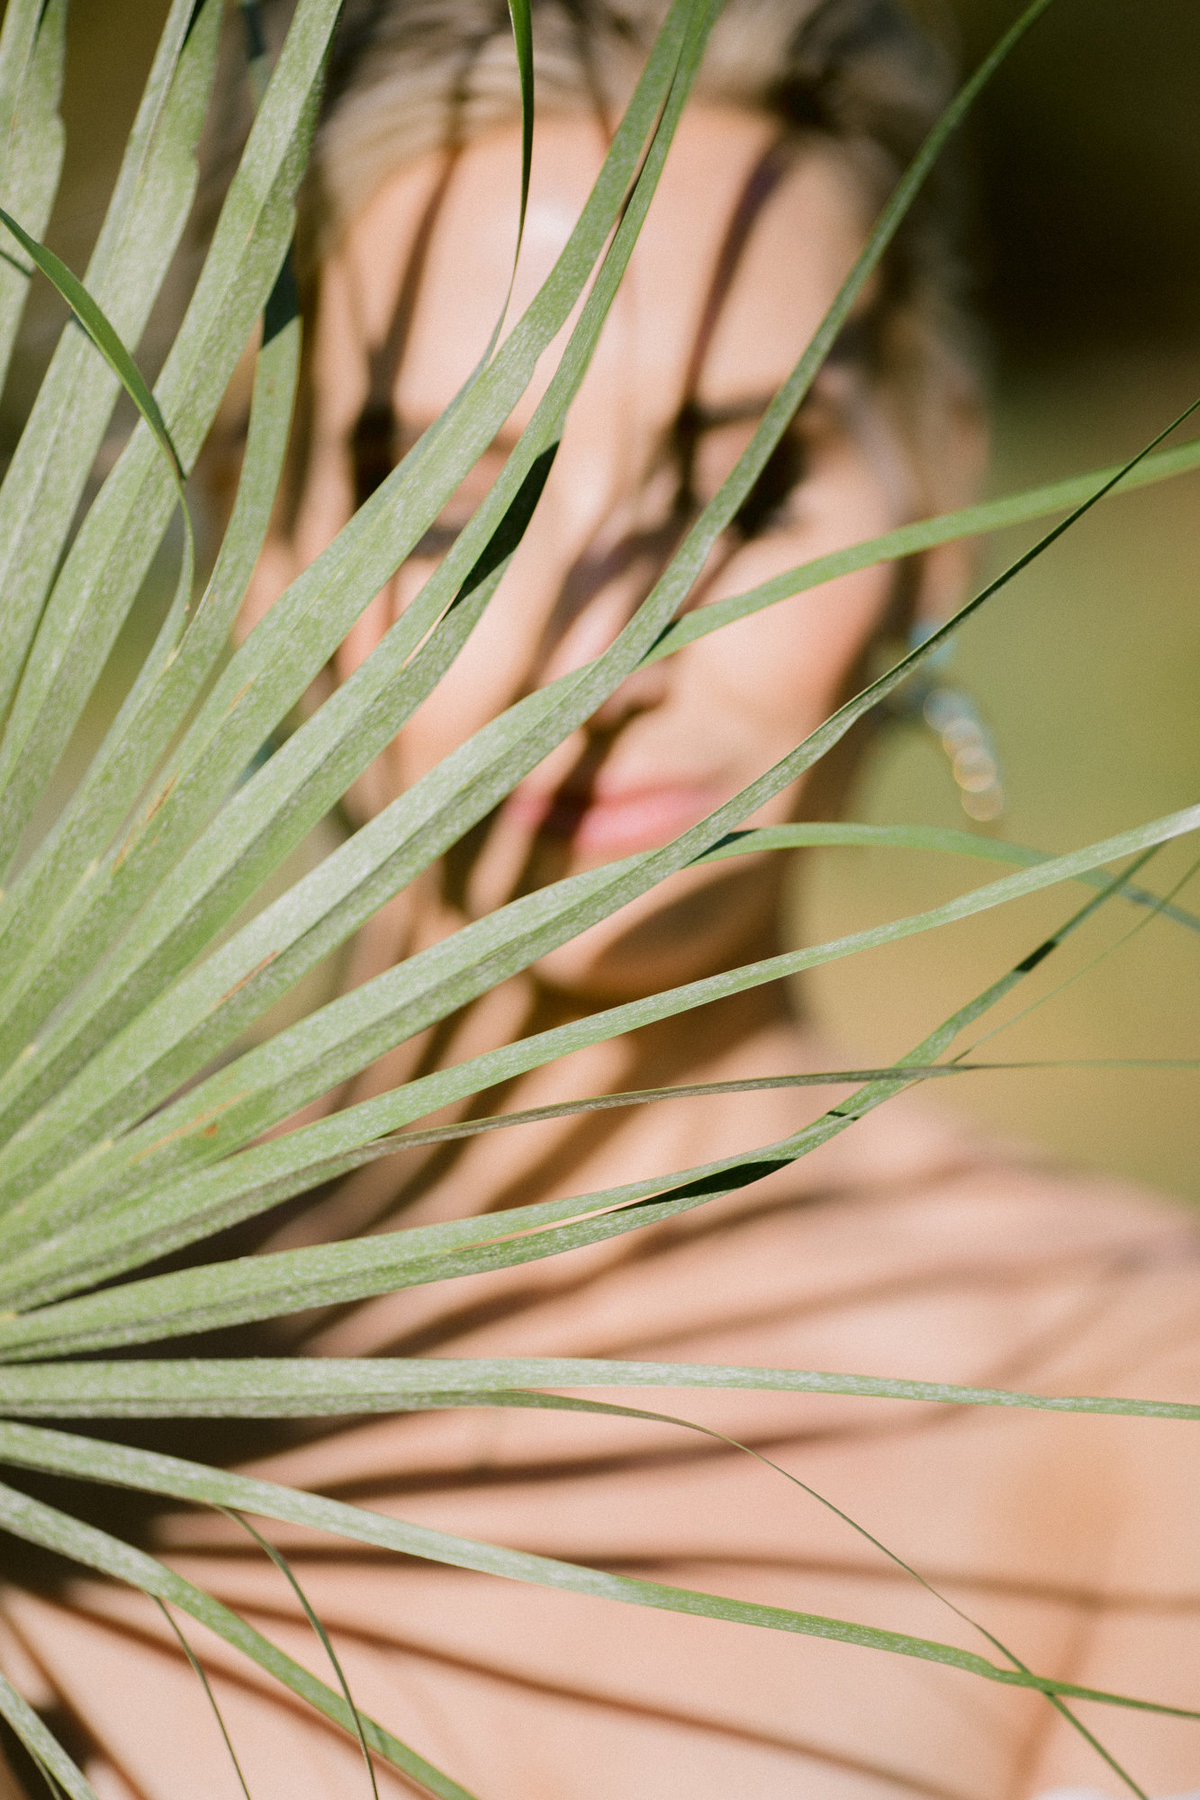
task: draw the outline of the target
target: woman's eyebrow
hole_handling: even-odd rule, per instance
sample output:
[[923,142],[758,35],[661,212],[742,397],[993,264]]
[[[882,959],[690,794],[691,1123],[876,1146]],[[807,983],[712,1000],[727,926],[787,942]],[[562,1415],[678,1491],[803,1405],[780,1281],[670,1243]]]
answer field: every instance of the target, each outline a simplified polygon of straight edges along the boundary
[[[740,423],[758,423],[777,396],[778,389],[769,389],[760,394],[750,395],[729,400],[708,402],[690,401],[680,411],[678,424],[691,435],[699,435],[708,431]],[[812,396],[811,389],[798,410],[802,410]]]
[[[409,414],[399,425],[395,435],[397,460],[407,454],[420,440],[436,421],[434,417],[427,418]],[[478,455],[472,469],[486,459],[505,459],[517,443],[521,435],[519,431],[502,428],[486,447]]]
[[761,394],[720,402],[701,402],[694,400],[687,402],[681,410],[680,423],[685,424],[692,432],[700,433],[732,424],[758,420],[763,416],[774,398],[776,390],[772,389]]
[[[696,434],[727,425],[760,419],[776,396],[778,389],[770,389],[758,394],[745,396],[722,402],[704,402],[691,397],[680,411],[680,421]],[[870,353],[874,321],[872,308],[857,311],[846,323],[831,346],[815,379],[819,380],[822,372],[832,366],[845,367],[866,362]],[[786,374],[778,384],[782,388]]]

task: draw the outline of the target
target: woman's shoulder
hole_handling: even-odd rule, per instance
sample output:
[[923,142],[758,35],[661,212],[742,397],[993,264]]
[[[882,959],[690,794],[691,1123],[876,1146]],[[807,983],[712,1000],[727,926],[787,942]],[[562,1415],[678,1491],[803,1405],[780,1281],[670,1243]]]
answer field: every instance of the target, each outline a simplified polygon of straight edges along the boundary
[[839,1263],[876,1292],[907,1290],[926,1316],[953,1318],[952,1336],[981,1350],[990,1345],[1002,1362],[1024,1345],[1016,1360],[1032,1369],[1047,1392],[1110,1392],[1200,1398],[1200,1211],[1120,1177],[1068,1166],[1027,1144],[985,1133],[919,1103],[910,1108],[884,1109],[848,1132],[813,1186],[803,1227],[817,1262]]
[[889,1213],[900,1229],[982,1255],[1081,1256],[1149,1263],[1193,1255],[1200,1247],[1200,1211],[1118,1175],[1071,1165],[1022,1140],[990,1133],[917,1099],[909,1106],[902,1100],[865,1118],[813,1157],[811,1174],[859,1208]]
[[[950,1107],[926,1084],[890,1098],[847,1125],[789,1167],[746,1191],[745,1208],[751,1215],[767,1196],[797,1208],[805,1234],[835,1242],[842,1235],[854,1240],[857,1254],[900,1254],[907,1250],[971,1263],[1114,1264],[1145,1269],[1191,1262],[1200,1246],[1200,1211],[1117,1175],[1068,1164],[1032,1144],[987,1129]],[[771,1068],[839,1067],[838,1049],[795,1033],[775,1046]],[[762,1122],[795,1130],[793,1097],[778,1095],[778,1112]]]
[[[1118,1177],[1065,1166],[1029,1145],[985,1133],[914,1093],[889,1101],[790,1167],[669,1223],[651,1259],[613,1247],[605,1287],[638,1290],[641,1302],[697,1321],[693,1351],[704,1360],[847,1369],[927,1380],[1077,1393],[1132,1392],[1167,1381],[1167,1395],[1200,1389],[1200,1214]],[[737,1317],[740,1330],[712,1332],[712,1321]]]

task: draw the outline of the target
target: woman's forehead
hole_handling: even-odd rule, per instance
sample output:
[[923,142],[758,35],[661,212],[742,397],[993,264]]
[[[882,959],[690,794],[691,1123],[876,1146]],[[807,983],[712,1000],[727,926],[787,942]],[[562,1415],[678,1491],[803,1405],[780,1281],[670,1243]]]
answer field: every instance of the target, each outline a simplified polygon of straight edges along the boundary
[[[640,413],[672,418],[685,398],[718,409],[770,394],[787,375],[852,264],[865,230],[853,173],[831,147],[813,144],[783,153],[772,123],[747,111],[698,105],[685,114],[587,381],[615,383],[637,396]],[[322,320],[318,370],[350,387],[348,362],[364,366],[391,338],[396,350],[392,399],[399,414],[419,427],[438,414],[474,366],[492,334],[511,279],[519,196],[520,138],[513,128],[474,142],[453,160],[427,156],[397,172],[351,222],[330,269]],[[525,236],[508,319],[515,321],[550,272],[587,198],[606,148],[595,120],[563,115],[539,124]],[[519,426],[535,404],[558,357],[551,352],[514,417]]]

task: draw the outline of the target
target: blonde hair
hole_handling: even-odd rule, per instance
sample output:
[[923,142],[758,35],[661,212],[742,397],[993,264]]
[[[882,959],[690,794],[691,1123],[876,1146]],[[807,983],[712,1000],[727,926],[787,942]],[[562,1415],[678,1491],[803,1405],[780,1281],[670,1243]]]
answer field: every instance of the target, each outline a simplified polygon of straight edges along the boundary
[[[338,237],[348,219],[396,166],[437,148],[464,143],[520,117],[518,72],[506,0],[349,0],[335,42],[314,157],[309,203],[323,248]],[[786,130],[827,135],[854,149],[883,193],[914,152],[949,96],[949,71],[945,56],[893,0],[729,0],[712,34],[693,92],[695,99],[724,103],[775,116]],[[611,122],[625,106],[665,11],[664,0],[532,0],[537,107],[544,112],[592,109]]]
[[[305,201],[302,258],[312,272],[361,205],[399,165],[436,149],[460,145],[520,118],[518,70],[506,0],[349,0],[336,37]],[[949,59],[896,0],[728,0],[711,36],[693,91],[693,99],[742,107],[775,118],[784,134],[822,138],[838,145],[855,170],[869,205],[879,206],[941,111],[952,88]],[[897,394],[912,435],[927,438],[946,387],[971,384],[975,350],[963,300],[964,264],[957,252],[959,208],[955,170],[941,166],[904,222],[886,260],[874,316],[873,361]],[[666,9],[666,0],[532,0],[538,113],[591,111],[612,125],[627,102]]]
[[[457,147],[520,119],[520,86],[507,0],[347,0],[335,37],[311,162],[301,201],[296,265],[306,306],[313,300],[320,265],[359,209],[395,169],[429,152]],[[869,210],[880,205],[942,109],[952,87],[949,60],[897,0],[725,0],[692,91],[693,99],[744,108],[777,120],[782,136],[833,143],[852,167]],[[864,359],[884,387],[913,450],[928,504],[936,505],[948,397],[974,399],[977,346],[964,299],[964,263],[957,250],[960,207],[956,171],[942,160],[898,231],[882,266]],[[538,114],[589,112],[612,127],[628,102],[669,0],[531,0]],[[248,84],[236,71],[245,49],[235,34],[226,42],[227,65],[208,139],[201,223],[224,185],[245,133]],[[261,0],[268,43],[279,46],[296,0]],[[293,454],[303,458],[304,403]]]
[[[315,144],[301,205],[300,261],[309,275],[340,237],[349,219],[396,168],[428,152],[461,145],[520,118],[520,88],[507,0],[346,0],[333,44]],[[693,88],[694,99],[736,106],[774,118],[784,134],[822,137],[840,147],[856,169],[869,204],[879,205],[947,102],[952,76],[948,56],[915,22],[902,0],[725,0]],[[669,0],[531,0],[538,112],[591,112],[613,125],[631,94]],[[957,251],[961,208],[956,168],[943,157],[904,222],[886,259],[880,315],[902,308],[964,361],[964,263]],[[205,236],[249,125],[242,34],[234,31],[225,40],[225,66],[207,136],[197,238]],[[269,46],[279,47],[296,0],[259,0]]]

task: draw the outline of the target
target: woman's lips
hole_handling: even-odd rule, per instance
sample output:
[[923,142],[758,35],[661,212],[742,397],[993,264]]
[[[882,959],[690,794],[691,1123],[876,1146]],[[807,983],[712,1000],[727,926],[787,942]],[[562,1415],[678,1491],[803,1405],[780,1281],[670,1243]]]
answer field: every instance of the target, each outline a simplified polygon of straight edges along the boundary
[[547,794],[514,792],[505,805],[507,818],[544,838],[571,842],[580,852],[626,854],[662,845],[700,821],[719,804],[721,796],[711,787],[692,784],[653,784],[587,794],[573,794],[563,791]]

